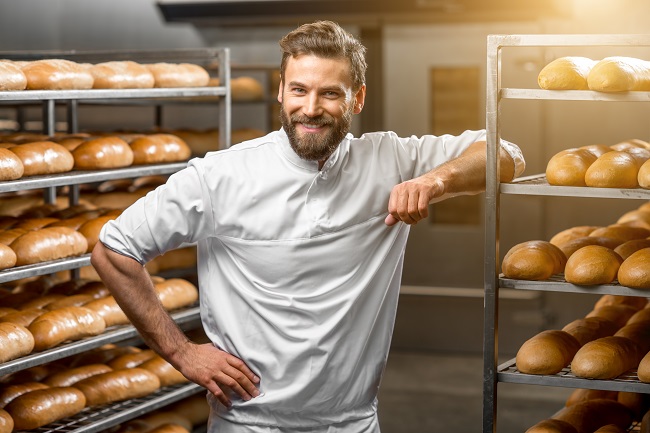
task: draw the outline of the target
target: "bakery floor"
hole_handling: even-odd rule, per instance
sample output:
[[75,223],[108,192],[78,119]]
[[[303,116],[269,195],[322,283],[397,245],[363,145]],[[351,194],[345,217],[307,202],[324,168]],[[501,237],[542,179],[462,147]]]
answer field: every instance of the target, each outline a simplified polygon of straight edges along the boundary
[[[379,419],[382,433],[480,433],[482,429],[482,386],[483,364],[482,355],[425,352],[391,351],[379,394]],[[562,407],[571,390],[562,388],[504,383],[498,383],[497,433],[522,433],[538,421],[547,418]]]

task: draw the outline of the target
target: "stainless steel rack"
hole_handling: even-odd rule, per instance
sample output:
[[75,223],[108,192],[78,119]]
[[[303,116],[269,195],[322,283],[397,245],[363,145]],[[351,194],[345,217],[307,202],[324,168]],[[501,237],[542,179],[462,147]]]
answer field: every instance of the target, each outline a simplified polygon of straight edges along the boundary
[[537,89],[511,89],[502,87],[501,61],[503,50],[513,47],[545,47],[650,46],[650,35],[590,35],[570,34],[566,35],[490,35],[487,40],[487,77],[486,122],[488,151],[487,162],[485,217],[486,231],[485,242],[484,293],[484,344],[483,433],[496,433],[497,389],[498,382],[507,382],[538,385],[593,388],[650,393],[650,386],[634,379],[634,372],[612,381],[595,381],[573,377],[566,371],[557,375],[543,376],[524,375],[513,369],[514,361],[498,365],[498,305],[500,288],[547,291],[647,296],[649,293],[614,284],[584,288],[567,283],[560,274],[545,282],[522,281],[507,279],[500,275],[499,251],[500,194],[631,199],[650,199],[650,191],[642,189],[621,189],[562,187],[549,185],[543,174],[522,178],[507,184],[500,184],[499,177],[498,144],[501,137],[500,120],[500,103],[505,99],[551,100],[617,102],[650,102],[650,92],[627,92],[623,94],[613,94],[590,91],[552,91]]

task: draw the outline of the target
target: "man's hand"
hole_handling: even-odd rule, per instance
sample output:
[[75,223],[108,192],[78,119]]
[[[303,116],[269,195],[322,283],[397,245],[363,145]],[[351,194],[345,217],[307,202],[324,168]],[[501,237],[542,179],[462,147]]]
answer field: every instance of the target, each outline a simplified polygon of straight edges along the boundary
[[389,214],[384,221],[386,225],[391,226],[401,221],[407,224],[415,224],[420,220],[428,217],[428,208],[430,201],[444,194],[444,185],[441,179],[431,173],[428,173],[424,175],[397,185],[392,189],[389,200],[388,208]]
[[176,364],[183,375],[190,380],[206,388],[226,407],[231,407],[231,402],[227,390],[231,390],[238,394],[243,400],[247,401],[260,395],[256,385],[261,381],[246,365],[242,360],[215,347],[211,343],[201,344],[189,343],[177,352]]

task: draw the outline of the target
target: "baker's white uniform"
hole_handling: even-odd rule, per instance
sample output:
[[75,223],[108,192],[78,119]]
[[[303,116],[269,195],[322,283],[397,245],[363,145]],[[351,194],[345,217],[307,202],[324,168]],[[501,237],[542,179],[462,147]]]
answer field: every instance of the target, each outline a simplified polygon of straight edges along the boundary
[[[247,402],[232,394],[233,406],[228,410],[209,395],[212,410],[210,432],[378,432],[376,395],[389,350],[400,285],[402,262],[409,226],[402,223],[389,227],[384,224],[390,192],[395,185],[424,173],[459,154],[473,142],[485,139],[484,131],[469,131],[459,136],[398,138],[394,133],[371,133],[355,139],[349,134],[319,172],[316,162],[302,160],[293,152],[283,130],[192,160],[188,168],[170,177],[169,181],[136,203],[103,229],[99,239],[109,248],[143,263],[184,243],[198,242],[198,267],[202,321],[206,333],[216,346],[242,359],[261,379],[259,386],[262,395]],[[519,148],[504,141],[521,174],[524,165]]]

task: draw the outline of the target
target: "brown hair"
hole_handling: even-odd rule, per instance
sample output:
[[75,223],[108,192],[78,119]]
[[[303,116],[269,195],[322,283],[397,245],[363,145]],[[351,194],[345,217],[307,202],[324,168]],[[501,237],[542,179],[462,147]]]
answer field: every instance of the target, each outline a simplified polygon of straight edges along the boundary
[[282,52],[282,57],[280,75],[281,80],[284,81],[285,70],[289,57],[295,57],[305,54],[332,59],[348,59],[350,63],[354,91],[358,91],[365,82],[365,75],[367,67],[365,56],[366,49],[356,38],[332,21],[317,21],[310,24],[305,24],[289,33],[279,41]]

